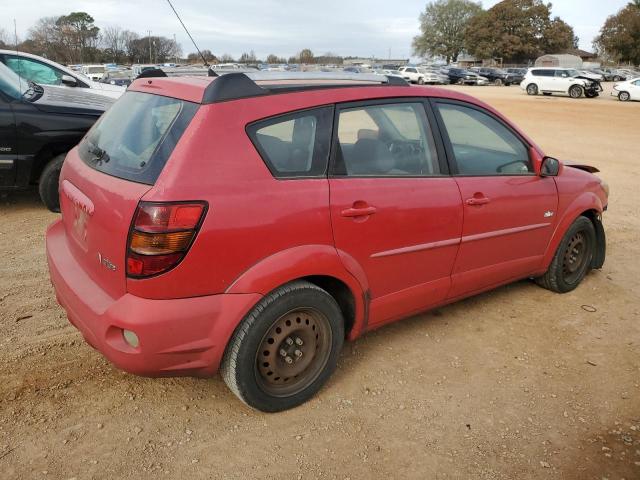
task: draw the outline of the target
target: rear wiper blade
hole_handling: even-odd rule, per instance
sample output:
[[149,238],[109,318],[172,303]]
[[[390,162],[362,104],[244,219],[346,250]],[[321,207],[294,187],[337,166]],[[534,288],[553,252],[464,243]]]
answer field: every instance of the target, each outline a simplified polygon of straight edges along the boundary
[[110,157],[105,150],[90,142],[88,142],[89,144],[88,152],[94,156],[93,161],[95,161],[97,165],[100,165],[102,162],[107,163],[110,161]]

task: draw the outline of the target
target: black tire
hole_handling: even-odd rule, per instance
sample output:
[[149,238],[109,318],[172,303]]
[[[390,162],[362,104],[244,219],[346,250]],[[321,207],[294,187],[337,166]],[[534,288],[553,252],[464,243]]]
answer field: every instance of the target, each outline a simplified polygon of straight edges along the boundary
[[629,101],[630,99],[630,95],[628,92],[624,91],[623,91],[618,94],[618,99],[623,102]]
[[585,97],[588,98],[595,98],[600,95],[599,94],[599,93],[595,91],[585,91]]
[[580,98],[581,97],[583,93],[583,88],[578,85],[574,85],[570,87],[568,92],[571,98],[576,99]]
[[596,246],[596,234],[592,221],[581,215],[574,221],[565,234],[556,251],[547,272],[535,280],[539,285],[549,290],[559,293],[565,293],[574,290],[580,283],[591,268],[592,261]]
[[[265,412],[278,412],[298,406],[313,397],[334,371],[344,340],[344,321],[342,313],[335,299],[326,291],[311,283],[304,281],[295,281],[277,289],[262,299],[238,326],[226,349],[221,366],[221,374],[226,384],[237,397],[249,406]],[[284,384],[279,377],[269,376],[270,372],[263,369],[272,369],[279,375],[288,368],[295,369],[299,360],[304,368],[294,377],[282,378],[285,382],[290,378],[294,381]],[[312,315],[311,323],[316,338],[301,344],[296,342],[305,336],[294,332],[309,330],[309,320],[306,311]],[[297,324],[290,327],[291,331],[273,330],[276,325],[282,325],[283,319],[298,317]],[[294,344],[286,344],[294,336],[296,343],[310,357],[304,357]],[[278,353],[290,348],[296,348],[295,355],[289,352],[281,357]],[[265,350],[266,342],[273,345],[275,352]],[[314,323],[322,318],[317,329]],[[303,360],[311,362],[304,366]]]
[[62,154],[55,157],[49,161],[43,170],[40,176],[38,189],[41,200],[50,211],[55,212],[60,212],[59,185],[59,179],[60,173],[66,154]]
[[536,84],[532,83],[528,85],[527,84],[526,91],[528,95],[537,95],[538,93],[538,88]]
[[423,77],[419,77],[417,82],[419,86],[420,85],[424,85],[425,81],[424,83],[424,79]]
[[612,80],[612,81],[617,82],[621,81],[622,80],[620,76],[614,76]]
[[502,86],[503,84],[503,83],[502,79],[498,78],[496,78],[493,83],[496,86]]

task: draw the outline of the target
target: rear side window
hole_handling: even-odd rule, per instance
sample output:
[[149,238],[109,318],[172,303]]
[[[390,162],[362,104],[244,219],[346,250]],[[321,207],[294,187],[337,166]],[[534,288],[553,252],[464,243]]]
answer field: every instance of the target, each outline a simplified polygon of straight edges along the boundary
[[247,126],[247,133],[270,171],[276,178],[314,177],[325,176],[327,168],[333,112],[333,107],[323,107],[289,114],[260,121]]
[[197,104],[178,99],[137,92],[126,92],[100,119],[83,139],[79,146],[79,154],[88,165],[104,173],[131,181],[152,185],[156,180],[173,150],[198,108]]
[[395,177],[410,176],[434,176],[440,174],[435,144],[422,103],[404,103],[384,104],[341,109],[338,122],[338,142],[336,152],[334,170],[334,175],[351,176]]
[[535,76],[553,77],[555,71],[553,70],[532,70],[532,74]]

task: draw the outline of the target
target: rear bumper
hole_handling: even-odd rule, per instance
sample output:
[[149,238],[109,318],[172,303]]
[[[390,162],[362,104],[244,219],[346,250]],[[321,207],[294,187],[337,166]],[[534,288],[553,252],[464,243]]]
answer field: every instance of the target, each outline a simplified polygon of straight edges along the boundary
[[[67,245],[67,239],[62,221],[58,220],[48,228],[46,236],[47,257],[51,279],[59,303],[65,310],[69,320],[82,334],[87,342],[102,353],[116,367],[135,374],[147,376],[211,376],[217,371],[226,345],[236,326],[246,314],[261,298],[261,294],[225,294],[176,299],[158,300],[147,299],[125,294],[119,298],[112,298],[93,281],[75,260]],[[135,348],[124,340],[123,329],[132,331],[139,337],[139,345]]]

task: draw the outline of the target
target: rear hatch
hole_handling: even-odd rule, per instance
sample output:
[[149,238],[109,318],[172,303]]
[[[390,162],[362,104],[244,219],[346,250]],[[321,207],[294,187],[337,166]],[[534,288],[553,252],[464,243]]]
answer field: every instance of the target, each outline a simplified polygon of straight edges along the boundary
[[77,147],[67,155],[60,177],[60,196],[62,216],[70,250],[77,262],[104,291],[115,299],[126,293],[126,253],[130,225],[140,199],[154,184],[182,134],[197,110],[197,104],[173,98],[137,92],[127,92],[102,116]]

